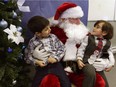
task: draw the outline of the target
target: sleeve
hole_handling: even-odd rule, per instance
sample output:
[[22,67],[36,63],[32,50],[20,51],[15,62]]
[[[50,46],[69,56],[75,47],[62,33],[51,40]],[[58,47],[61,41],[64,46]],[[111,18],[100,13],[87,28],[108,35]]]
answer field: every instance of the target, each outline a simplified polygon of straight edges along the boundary
[[107,68],[115,65],[115,60],[112,50],[111,46],[108,50],[109,56],[109,65],[108,63]]
[[35,45],[34,45],[33,41],[30,40],[26,49],[25,50],[25,58],[26,62],[30,64],[34,64],[35,66],[35,60],[37,60],[33,58],[32,54],[34,50]]
[[53,40],[55,51],[54,49],[51,55],[51,57],[55,58],[59,61],[63,58],[65,51],[65,47],[63,43],[54,35],[53,36],[54,39]]
[[82,41],[80,47],[78,48],[77,55],[77,61],[78,59],[83,60],[84,54],[86,47],[88,44],[88,36],[86,36]]

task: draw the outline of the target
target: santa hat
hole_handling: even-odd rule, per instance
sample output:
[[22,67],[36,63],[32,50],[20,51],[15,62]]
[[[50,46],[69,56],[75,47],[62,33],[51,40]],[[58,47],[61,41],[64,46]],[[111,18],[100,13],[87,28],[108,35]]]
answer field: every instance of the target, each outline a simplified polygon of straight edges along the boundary
[[65,3],[64,3],[58,7],[56,13],[54,17],[54,20],[58,20],[60,18],[79,18],[83,16],[84,15],[81,7],[76,5],[77,4],[67,2]]
[[57,24],[59,18],[81,18],[84,14],[81,7],[76,5],[76,4],[68,2],[66,2],[62,4],[57,8],[54,18],[54,23]]
[[70,2],[66,2],[62,4],[57,8],[54,18],[49,19],[50,23],[50,25],[57,25],[59,23],[58,19],[61,18],[79,18],[83,17],[84,14],[82,8],[81,7],[76,5],[76,4]]

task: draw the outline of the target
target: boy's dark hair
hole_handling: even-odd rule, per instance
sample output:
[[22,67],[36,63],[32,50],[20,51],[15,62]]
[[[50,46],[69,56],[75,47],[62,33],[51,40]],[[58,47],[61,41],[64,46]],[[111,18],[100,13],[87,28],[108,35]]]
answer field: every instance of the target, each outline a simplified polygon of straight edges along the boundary
[[107,33],[104,37],[104,38],[110,40],[108,39],[112,39],[113,35],[113,26],[108,22],[104,20],[98,20],[94,25],[94,27],[100,23],[104,23],[102,27],[102,31],[105,31]]
[[41,32],[45,27],[49,25],[49,21],[45,18],[41,16],[35,16],[33,17],[28,21],[27,26],[30,30],[32,33],[39,32]]

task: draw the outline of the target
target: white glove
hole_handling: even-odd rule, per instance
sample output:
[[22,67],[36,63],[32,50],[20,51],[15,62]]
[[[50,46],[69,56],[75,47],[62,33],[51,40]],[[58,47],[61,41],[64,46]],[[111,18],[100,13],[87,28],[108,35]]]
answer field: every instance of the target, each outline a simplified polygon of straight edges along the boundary
[[32,56],[33,54],[33,58],[34,56],[35,58],[45,61],[43,60],[47,60],[47,59],[50,54],[47,54],[49,53],[45,51],[45,49],[40,50],[39,48],[42,46],[40,45],[38,46],[37,46],[33,52]]
[[95,66],[96,71],[100,71],[104,70],[107,66],[109,62],[109,60],[108,59],[104,59],[98,58],[98,60],[97,58],[93,64],[94,68]]

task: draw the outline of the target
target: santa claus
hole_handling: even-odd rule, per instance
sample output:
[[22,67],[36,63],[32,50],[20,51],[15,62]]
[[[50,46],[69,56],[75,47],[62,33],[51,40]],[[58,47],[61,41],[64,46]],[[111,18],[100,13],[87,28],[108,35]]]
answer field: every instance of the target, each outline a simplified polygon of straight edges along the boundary
[[[52,26],[51,29],[51,33],[55,34],[64,44],[66,48],[66,52],[64,57],[63,60],[63,61],[67,62],[71,61],[72,63],[74,62],[75,64],[77,60],[76,59],[76,53],[80,44],[81,44],[81,42],[84,38],[89,32],[89,31],[86,27],[81,21],[80,18],[83,17],[84,14],[82,8],[79,6],[73,3],[67,2],[62,4],[57,8],[55,16],[52,18],[54,19],[50,19],[51,25]],[[77,75],[79,74],[74,73],[68,66],[68,71],[66,67],[66,69],[65,69],[68,73],[69,78],[72,83],[77,87],[82,87],[82,83],[84,76],[83,74]],[[96,80],[96,84],[95,87],[106,87],[103,85],[105,85],[104,81],[100,75],[98,74],[96,74],[97,78]],[[46,77],[42,82],[44,82],[41,84],[45,84],[44,81],[46,81]],[[52,78],[52,77],[48,75],[47,78]],[[40,53],[39,49],[37,53]],[[42,86],[40,87],[44,87],[46,86]],[[71,72],[69,72],[70,69]],[[48,85],[47,82],[46,85]]]
[[[52,28],[51,26],[52,32],[52,33],[56,35],[64,44],[66,48],[66,52],[64,57],[63,60],[64,61],[66,62],[66,67],[68,64],[72,67],[75,63],[77,61],[76,59],[76,55],[78,48],[81,43],[81,42],[85,37],[88,33],[89,35],[89,31],[85,25],[81,22],[80,18],[83,17],[84,13],[81,7],[73,3],[68,2],[64,3],[57,8],[56,13],[53,19],[49,21],[51,21]],[[84,77],[85,76],[81,74],[80,76],[74,73],[72,73],[73,72],[71,68],[67,67],[69,68],[65,68],[65,69],[67,72],[71,71],[71,73],[68,73],[69,75],[70,81],[71,81],[77,86],[75,87],[80,87],[80,83],[82,87],[82,81]],[[97,78],[97,79],[95,87],[104,87],[104,83],[105,84],[102,78],[99,74],[96,74]],[[75,69],[78,67],[75,67],[76,65],[72,68],[76,68]]]

